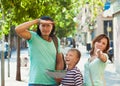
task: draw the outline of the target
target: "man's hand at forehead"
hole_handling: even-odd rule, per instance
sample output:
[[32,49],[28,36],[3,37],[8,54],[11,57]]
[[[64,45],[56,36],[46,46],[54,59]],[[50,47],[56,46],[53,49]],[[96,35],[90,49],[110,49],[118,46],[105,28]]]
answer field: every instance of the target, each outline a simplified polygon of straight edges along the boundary
[[39,24],[53,24],[55,23],[49,20],[45,20],[39,19]]

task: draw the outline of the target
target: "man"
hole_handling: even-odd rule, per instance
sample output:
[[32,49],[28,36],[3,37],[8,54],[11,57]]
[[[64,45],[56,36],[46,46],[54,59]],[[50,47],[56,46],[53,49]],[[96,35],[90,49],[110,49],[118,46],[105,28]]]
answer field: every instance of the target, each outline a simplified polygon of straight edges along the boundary
[[[29,86],[57,86],[56,80],[47,75],[46,71],[47,69],[56,70],[54,69],[59,70],[63,69],[63,64],[60,48],[60,41],[58,38],[58,55],[52,38],[52,37],[56,35],[54,35],[55,31],[55,24],[53,20],[49,17],[48,16],[44,16],[39,19],[37,19],[23,23],[24,24],[21,24],[15,28],[17,34],[21,37],[27,40],[27,41],[29,45],[30,61],[30,73]],[[37,30],[36,32],[27,30],[33,25],[34,25],[36,24],[38,25]],[[57,59],[56,57],[57,55]]]

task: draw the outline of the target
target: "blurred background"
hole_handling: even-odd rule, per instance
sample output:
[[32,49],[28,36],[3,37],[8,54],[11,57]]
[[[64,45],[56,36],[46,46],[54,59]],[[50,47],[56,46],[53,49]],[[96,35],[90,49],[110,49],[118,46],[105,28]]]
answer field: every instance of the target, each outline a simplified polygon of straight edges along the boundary
[[[39,18],[45,15],[50,16],[54,19],[56,26],[56,35],[60,38],[61,42],[61,47],[64,54],[70,48],[77,48],[84,51],[84,57],[87,57],[87,52],[88,54],[90,50],[92,45],[91,44],[92,39],[96,36],[102,33],[106,34],[110,39],[110,48],[108,53],[110,62],[113,66],[114,72],[119,75],[120,73],[120,54],[119,56],[120,51],[119,46],[120,48],[120,28],[120,8],[119,3],[120,5],[120,0],[6,0],[0,0],[0,74],[1,80],[0,82],[1,86],[5,86],[5,84],[9,82],[11,79],[9,80],[11,74],[11,70],[14,71],[14,77],[16,81],[22,81],[22,78],[24,73],[22,72],[22,68],[25,67],[29,69],[29,60],[28,47],[30,46],[27,46],[26,40],[20,38],[16,35],[15,30],[14,30],[16,26],[23,22]],[[28,28],[31,30],[36,31],[36,26],[32,26],[34,27]],[[120,86],[119,82],[118,84],[114,86]],[[9,81],[7,82],[4,80],[8,79]],[[82,58],[83,62],[86,60]],[[117,80],[115,83],[119,81]],[[110,82],[114,80],[109,81]],[[21,58],[21,63],[20,61]]]

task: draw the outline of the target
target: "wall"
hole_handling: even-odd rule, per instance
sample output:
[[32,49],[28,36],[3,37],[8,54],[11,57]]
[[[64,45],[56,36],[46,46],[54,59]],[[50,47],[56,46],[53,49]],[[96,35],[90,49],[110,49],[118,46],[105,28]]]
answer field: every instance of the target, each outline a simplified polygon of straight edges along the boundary
[[114,31],[113,29],[114,34],[113,38],[114,36],[113,40],[114,38],[114,60],[116,71],[117,72],[120,74],[120,5],[119,7],[120,3],[120,0],[113,0],[112,4],[113,14],[113,25]]
[[116,69],[116,73],[117,71],[120,75],[120,13],[117,14],[116,15],[115,13],[113,22],[114,24],[114,32],[113,30],[114,34],[114,61]]

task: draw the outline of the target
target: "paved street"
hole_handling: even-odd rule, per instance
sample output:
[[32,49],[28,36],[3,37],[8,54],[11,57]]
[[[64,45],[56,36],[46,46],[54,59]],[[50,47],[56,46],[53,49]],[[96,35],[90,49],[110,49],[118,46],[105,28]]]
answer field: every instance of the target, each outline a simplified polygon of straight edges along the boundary
[[[22,81],[17,81],[15,80],[16,74],[16,52],[14,52],[13,51],[12,56],[10,60],[10,77],[8,77],[7,61],[7,58],[5,61],[5,86],[11,86],[9,85],[14,86],[26,86],[28,85],[29,71],[29,67],[21,67],[21,77]],[[106,81],[106,86],[120,86],[120,75],[118,75],[115,71],[115,69],[114,64],[110,63],[107,65],[107,67],[105,71],[105,78],[107,82]],[[86,48],[85,46],[81,46],[78,48],[81,52],[82,56],[80,61],[77,66],[78,66],[83,74],[84,71],[84,64],[86,61],[88,57],[88,51],[87,53]],[[22,54],[23,58],[24,56],[28,56],[28,52],[26,50],[22,50]],[[69,48],[63,48],[62,50],[64,53],[64,55]],[[0,78],[1,76],[1,71],[0,72]],[[1,80],[0,83],[1,85]],[[1,65],[1,61],[0,64]],[[1,66],[0,67],[1,70]]]

